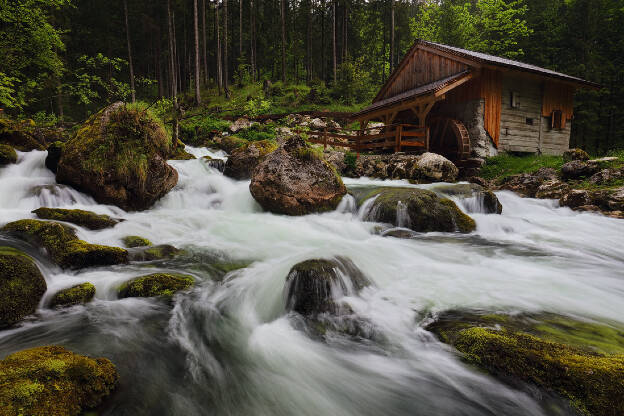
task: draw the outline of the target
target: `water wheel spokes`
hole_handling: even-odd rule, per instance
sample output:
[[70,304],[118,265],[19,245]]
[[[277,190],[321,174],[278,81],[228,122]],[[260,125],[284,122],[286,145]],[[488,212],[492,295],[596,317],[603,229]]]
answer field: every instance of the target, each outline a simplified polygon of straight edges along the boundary
[[430,125],[430,149],[431,151],[442,155],[453,161],[460,161],[470,158],[470,139],[468,131],[465,126],[461,121],[447,117],[436,117],[431,120]]

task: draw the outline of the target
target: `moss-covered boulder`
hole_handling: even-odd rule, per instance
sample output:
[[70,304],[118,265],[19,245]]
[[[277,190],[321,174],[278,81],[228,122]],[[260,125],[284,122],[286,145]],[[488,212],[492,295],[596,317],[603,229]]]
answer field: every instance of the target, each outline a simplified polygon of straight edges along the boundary
[[138,236],[127,236],[122,239],[122,240],[125,246],[125,247],[130,248],[143,247],[150,246],[152,245],[151,241],[145,238]]
[[11,146],[4,144],[0,144],[0,167],[10,164],[17,163],[17,154],[15,150]]
[[145,247],[138,247],[134,250],[130,250],[130,261],[154,261],[172,259],[185,252],[171,245],[165,244],[161,245]]
[[334,210],[338,205],[347,191],[340,177],[330,164],[324,160],[322,154],[309,146],[301,136],[292,136],[280,148],[267,155],[264,160],[254,169],[251,180],[250,191],[255,200],[266,210],[277,214],[296,215],[303,215]]
[[45,146],[34,136],[35,124],[32,120],[18,121],[13,121],[5,119],[0,119],[0,143],[7,144],[20,151],[44,150]]
[[86,282],[60,291],[54,295],[50,303],[50,307],[66,306],[70,306],[87,303],[93,299],[96,289],[94,285],[88,282]]
[[112,362],[105,358],[91,358],[73,353],[60,346],[44,346],[21,351],[10,355],[0,362],[0,416],[14,416],[18,415],[39,416],[76,416],[88,409],[98,406],[116,387],[118,380],[118,373]]
[[65,142],[56,141],[49,145],[47,149],[48,154],[45,160],[45,165],[48,169],[54,173],[57,173],[58,168],[58,164],[60,160],[65,146]]
[[77,238],[74,228],[60,223],[36,220],[20,220],[6,225],[0,230],[15,237],[44,248],[55,262],[61,267],[77,269],[88,267],[128,263],[128,252],[122,248],[91,244]]
[[230,153],[236,149],[241,147],[249,143],[248,141],[242,138],[235,136],[225,136],[220,140],[219,147],[228,153]]
[[503,209],[502,205],[495,194],[492,191],[488,190],[477,184],[471,183],[465,183],[461,184],[445,185],[434,186],[431,190],[444,196],[466,199],[469,198],[474,198],[474,203],[468,204],[473,205],[469,211],[470,212],[474,212],[492,214],[501,214]]
[[74,209],[47,208],[43,207],[32,211],[32,213],[36,214],[38,218],[52,220],[67,222],[81,226],[82,226],[91,230],[99,230],[113,227],[120,221],[103,214],[97,214],[90,211]]
[[170,297],[176,292],[189,288],[194,284],[194,280],[191,276],[179,274],[157,273],[144,276],[138,277],[123,284],[119,289],[118,294],[120,298],[135,297],[152,297],[161,296]]
[[196,159],[196,157],[185,150],[185,145],[182,141],[178,140],[175,146],[171,156],[170,155],[169,160],[189,160]]
[[92,196],[99,203],[116,205],[126,210],[143,210],[150,207],[176,185],[178,180],[177,171],[166,163],[173,149],[171,139],[162,125],[146,111],[127,109],[123,103],[116,103],[92,116],[65,145],[58,167],[56,179],[60,183],[70,185]]
[[0,247],[0,328],[13,325],[26,316],[34,313],[47,288],[46,282],[38,268],[30,257],[18,250],[7,247]]
[[313,259],[299,263],[292,267],[286,279],[286,302],[287,310],[291,310],[309,317],[324,313],[337,314],[341,306],[336,303],[336,299],[343,296],[355,294],[364,287],[371,283],[365,276],[350,260],[343,257],[337,257],[332,259]]
[[564,162],[568,162],[576,160],[581,161],[588,161],[590,158],[589,154],[585,151],[581,149],[577,148],[572,148],[574,149],[569,149],[564,152],[563,155],[563,160]]
[[[624,353],[608,354],[595,351],[591,346],[579,345],[579,334],[552,340],[552,336],[542,323],[535,325],[536,317],[532,317],[533,324],[528,324],[515,318],[498,315],[464,315],[450,314],[442,317],[427,328],[436,334],[444,342],[452,345],[463,354],[464,359],[507,381],[516,380],[536,385],[543,389],[557,393],[569,399],[573,405],[584,414],[599,415],[615,415],[624,414]],[[554,336],[561,336],[561,332],[557,329]],[[594,325],[592,332],[601,326]],[[570,338],[572,342],[566,343]]]
[[269,154],[278,148],[277,143],[273,140],[262,140],[248,143],[234,150],[228,158],[223,171],[224,175],[239,180],[250,179],[253,171],[265,158]]
[[418,232],[457,232],[468,233],[476,230],[476,224],[473,219],[461,211],[453,201],[439,197],[435,192],[413,188],[380,188],[369,193],[365,199],[375,198],[366,216],[366,220],[388,223],[393,225],[411,229]]

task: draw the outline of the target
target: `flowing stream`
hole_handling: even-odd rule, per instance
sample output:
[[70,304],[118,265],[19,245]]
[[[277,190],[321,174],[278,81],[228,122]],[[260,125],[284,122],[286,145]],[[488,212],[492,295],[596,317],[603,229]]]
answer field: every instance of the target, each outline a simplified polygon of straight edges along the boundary
[[[179,172],[179,185],[151,209],[137,214],[98,204],[91,197],[55,183],[54,175],[44,167],[45,152],[19,153],[19,163],[0,169],[0,224],[34,216],[31,211],[42,206],[86,209],[126,220],[113,228],[94,232],[77,226],[79,237],[89,242],[118,246],[125,235],[140,235],[157,244],[171,244],[186,251],[177,259],[74,271],[62,271],[37,250],[0,234],[0,243],[21,247],[35,257],[49,287],[37,313],[18,327],[0,332],[0,358],[18,350],[41,345],[60,344],[78,353],[109,358],[116,364],[121,376],[119,388],[96,413],[102,415],[339,415],[527,415],[572,414],[570,410],[553,410],[552,403],[505,384],[462,362],[451,348],[437,341],[423,326],[432,314],[455,308],[477,308],[492,311],[547,311],[614,324],[624,324],[624,221],[558,207],[555,201],[524,199],[507,192],[496,193],[504,208],[503,215],[481,215],[478,200],[457,201],[477,221],[477,231],[469,235],[436,233],[418,234],[409,240],[380,236],[379,224],[363,221],[365,206],[358,211],[353,197],[347,196],[335,212],[291,218],[264,213],[249,194],[249,181],[233,181],[207,165],[203,159],[170,162]],[[300,318],[285,311],[284,283],[291,266],[303,260],[338,256],[350,258],[373,284],[357,295],[344,299],[355,313],[370,323],[377,335],[373,340],[356,339],[336,333],[321,341],[301,331]],[[190,273],[197,281],[192,291],[178,294],[169,302],[153,298],[116,299],[116,287],[131,278],[159,271]],[[84,305],[55,311],[44,306],[58,290],[89,280],[98,288],[94,301]],[[347,187],[412,186],[405,182],[344,179]],[[210,265],[219,260],[249,266],[226,273]],[[197,156],[225,157],[222,153],[189,148]]]

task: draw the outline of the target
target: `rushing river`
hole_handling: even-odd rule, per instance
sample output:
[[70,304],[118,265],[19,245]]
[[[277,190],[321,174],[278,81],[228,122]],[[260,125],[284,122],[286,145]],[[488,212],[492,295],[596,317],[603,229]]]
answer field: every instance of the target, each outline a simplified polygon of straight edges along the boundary
[[[474,201],[457,201],[477,222],[477,232],[467,235],[432,233],[405,239],[379,236],[379,224],[362,221],[352,197],[347,196],[335,212],[291,218],[262,212],[249,193],[249,181],[229,180],[201,159],[169,162],[179,171],[179,185],[147,212],[133,213],[95,203],[89,196],[55,183],[54,175],[44,167],[45,152],[19,153],[19,163],[0,169],[0,224],[35,216],[29,212],[42,206],[86,209],[126,220],[110,230],[92,231],[78,227],[78,236],[88,242],[119,246],[124,235],[140,235],[157,244],[170,244],[187,251],[180,259],[65,272],[52,264],[43,253],[0,235],[0,243],[21,247],[34,256],[49,286],[37,314],[18,327],[0,332],[0,358],[27,347],[57,344],[86,355],[108,357],[117,365],[121,378],[118,390],[97,413],[101,415],[322,415],[530,415],[571,414],[569,410],[556,411],[548,400],[537,400],[538,395],[511,388],[460,361],[451,348],[439,342],[422,327],[432,314],[454,308],[476,308],[494,311],[547,311],[614,324],[624,324],[624,221],[559,208],[554,201],[523,199],[505,191],[497,194],[504,208],[503,215],[483,215]],[[337,256],[349,257],[373,283],[358,295],[345,299],[356,314],[370,323],[377,335],[371,341],[334,334],[321,341],[302,332],[298,317],[285,312],[284,283],[290,268],[301,260]],[[176,295],[171,303],[158,299],[140,298],[116,299],[116,288],[130,278],[156,271],[175,271],[190,274],[198,280],[193,290]],[[98,288],[94,300],[86,305],[56,311],[43,307],[56,291],[88,280]],[[216,258],[250,265],[224,275],[209,266]],[[404,182],[345,179],[346,186],[412,186]],[[208,150],[188,148],[195,155],[225,156]]]

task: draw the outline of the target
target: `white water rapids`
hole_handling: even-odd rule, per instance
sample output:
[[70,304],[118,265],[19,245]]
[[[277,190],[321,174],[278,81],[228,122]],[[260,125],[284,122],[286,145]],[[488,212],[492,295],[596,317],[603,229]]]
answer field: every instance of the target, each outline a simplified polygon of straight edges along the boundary
[[[503,216],[478,214],[478,205],[469,200],[457,202],[477,221],[477,231],[469,235],[429,233],[408,240],[377,235],[378,224],[363,221],[349,195],[335,212],[301,217],[280,216],[262,212],[249,193],[249,181],[229,180],[201,159],[169,162],[179,171],[179,184],[150,210],[131,214],[114,207],[100,205],[87,195],[55,183],[54,175],[44,167],[45,152],[19,153],[18,163],[0,169],[0,225],[23,218],[35,218],[31,211],[42,206],[85,209],[126,220],[113,228],[94,232],[77,226],[79,237],[89,242],[118,246],[125,235],[140,235],[157,244],[171,244],[192,254],[181,259],[65,272],[49,262],[44,254],[0,235],[0,243],[20,246],[34,256],[49,286],[37,314],[16,328],[0,331],[0,358],[24,348],[57,343],[81,354],[111,358],[122,376],[118,390],[98,412],[102,415],[338,415],[538,415],[561,414],[525,392],[509,387],[460,361],[459,356],[421,327],[429,315],[450,309],[478,308],[490,311],[546,311],[615,324],[624,324],[624,221],[557,207],[554,201],[523,199],[505,191],[497,194],[504,208]],[[374,284],[346,300],[356,314],[370,322],[381,337],[366,342],[335,334],[325,340],[313,339],[299,329],[298,318],[285,312],[284,283],[290,268],[302,260],[338,256],[350,258]],[[159,299],[116,299],[116,288],[129,278],[158,271],[176,271],[193,275],[198,280],[193,290],[175,296],[172,304]],[[88,280],[98,288],[93,302],[63,310],[46,309],[45,304],[56,291]],[[206,264],[215,256],[251,264],[247,267],[219,277]],[[379,186],[412,186],[403,181],[344,180],[348,187]],[[190,149],[196,156],[224,157],[204,149]]]

